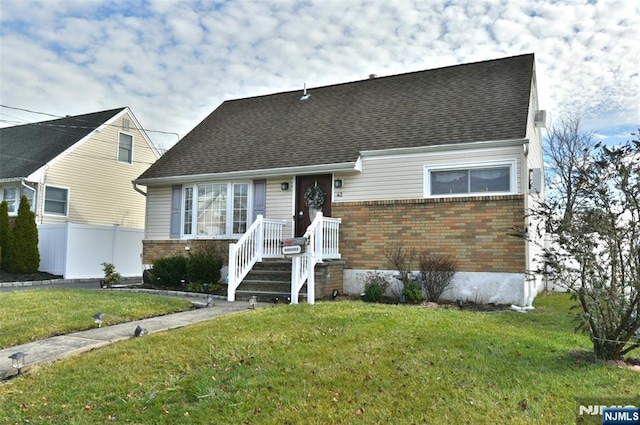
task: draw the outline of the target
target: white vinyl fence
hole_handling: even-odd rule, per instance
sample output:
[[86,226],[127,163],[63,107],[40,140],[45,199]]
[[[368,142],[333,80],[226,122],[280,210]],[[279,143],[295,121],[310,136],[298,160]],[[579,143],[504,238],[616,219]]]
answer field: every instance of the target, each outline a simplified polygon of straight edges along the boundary
[[114,264],[116,272],[120,273],[122,277],[142,276],[141,258],[144,230],[117,226],[103,226],[65,223],[38,226],[39,240],[40,264],[39,270],[62,276],[66,279],[95,278],[103,278],[104,274],[101,263],[106,262]]

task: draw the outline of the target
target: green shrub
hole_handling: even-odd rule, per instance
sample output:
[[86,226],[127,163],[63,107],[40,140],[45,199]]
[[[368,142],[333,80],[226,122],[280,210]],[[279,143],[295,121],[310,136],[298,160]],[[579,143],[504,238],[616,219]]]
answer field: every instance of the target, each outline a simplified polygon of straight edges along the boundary
[[183,282],[186,283],[187,279],[187,267],[188,261],[187,257],[180,255],[166,257],[156,260],[153,264],[153,270],[154,286],[166,288],[180,289]]
[[367,272],[363,278],[364,282],[364,301],[371,302],[380,302],[383,298],[385,292],[389,286],[389,283],[385,276],[379,273],[375,272]]
[[414,304],[418,303],[423,300],[423,296],[422,291],[416,282],[412,280],[407,283],[404,287],[402,291],[402,295],[404,295],[407,302]]
[[187,266],[187,279],[189,283],[204,283],[217,284],[219,281],[221,276],[222,258],[203,252],[199,253],[196,253],[189,256]]
[[4,269],[3,262],[3,258],[6,259],[10,234],[9,218],[8,213],[8,204],[5,200],[0,203],[0,270]]
[[35,214],[31,210],[26,195],[22,195],[17,215],[13,229],[10,233],[9,241],[5,259],[6,263],[5,266],[7,271],[14,273],[34,273],[38,271],[40,261],[40,257],[38,247],[38,231],[35,219]]
[[120,273],[115,271],[115,266],[110,263],[104,262],[100,264],[103,266],[103,270],[105,274],[105,276],[103,280],[106,287],[111,287],[120,283],[121,277]]

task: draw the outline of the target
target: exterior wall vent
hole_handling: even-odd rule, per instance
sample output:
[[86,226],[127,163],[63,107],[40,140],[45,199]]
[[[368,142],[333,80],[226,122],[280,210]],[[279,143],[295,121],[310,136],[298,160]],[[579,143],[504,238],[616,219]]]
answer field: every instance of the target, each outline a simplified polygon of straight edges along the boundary
[[546,127],[546,111],[544,110],[539,110],[535,112],[534,123],[535,127],[542,127],[542,128]]

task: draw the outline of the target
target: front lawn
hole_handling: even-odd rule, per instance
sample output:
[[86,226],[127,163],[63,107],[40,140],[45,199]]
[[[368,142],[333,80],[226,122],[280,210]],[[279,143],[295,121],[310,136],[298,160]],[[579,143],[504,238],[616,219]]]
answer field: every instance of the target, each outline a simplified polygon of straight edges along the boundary
[[571,351],[591,348],[586,336],[574,334],[567,294],[551,294],[536,297],[536,310],[525,314],[510,311],[490,313],[354,302],[322,302],[315,305],[282,305],[225,316],[184,328],[125,341],[44,367],[35,367],[24,375],[0,386],[0,423],[82,424],[86,423],[219,424],[468,424],[575,424],[576,396],[617,396],[640,397],[639,373],[583,361],[571,355]]
[[104,326],[175,312],[187,310],[191,307],[191,303],[185,300],[146,294],[92,290],[60,289],[38,289],[0,293],[0,349],[48,337],[87,329],[97,326],[92,316],[99,311],[105,313]]

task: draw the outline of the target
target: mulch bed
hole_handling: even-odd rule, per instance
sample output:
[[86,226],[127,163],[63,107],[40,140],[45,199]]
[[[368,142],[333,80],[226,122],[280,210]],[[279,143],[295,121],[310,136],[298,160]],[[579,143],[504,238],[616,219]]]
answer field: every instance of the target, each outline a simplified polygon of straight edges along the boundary
[[39,272],[28,274],[9,273],[9,272],[0,270],[0,282],[17,282],[36,281],[40,281],[56,279],[61,279],[63,276],[54,275],[50,273],[44,272]]

